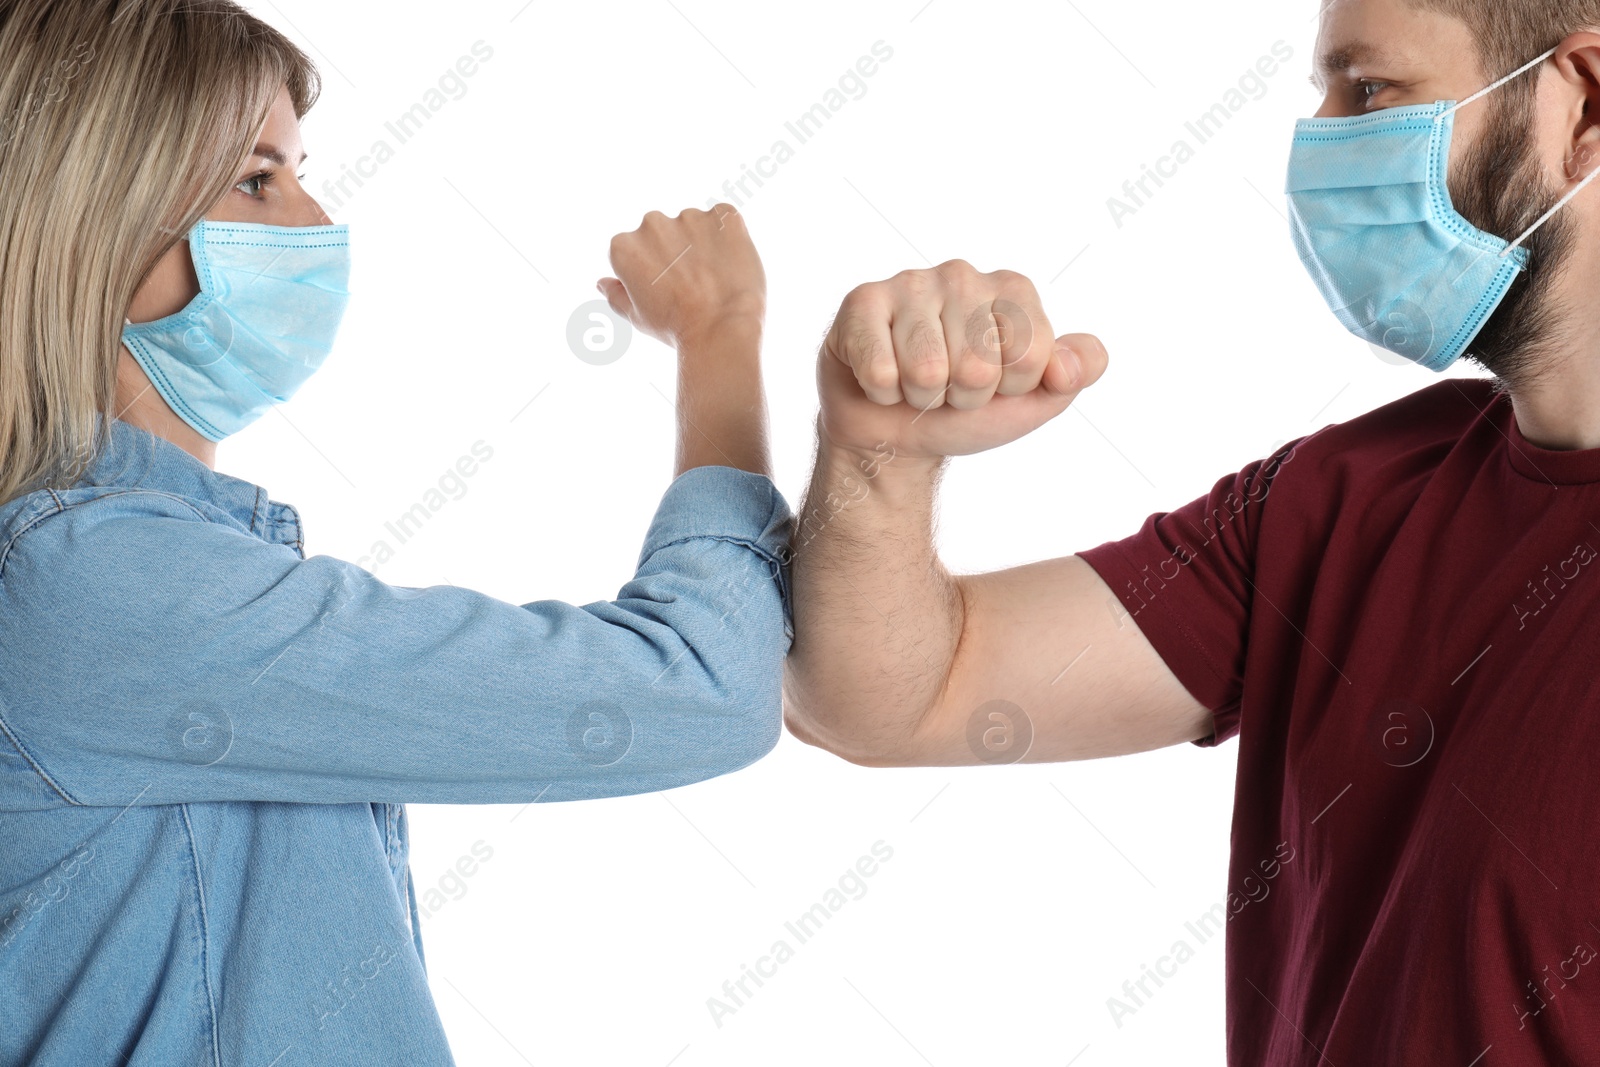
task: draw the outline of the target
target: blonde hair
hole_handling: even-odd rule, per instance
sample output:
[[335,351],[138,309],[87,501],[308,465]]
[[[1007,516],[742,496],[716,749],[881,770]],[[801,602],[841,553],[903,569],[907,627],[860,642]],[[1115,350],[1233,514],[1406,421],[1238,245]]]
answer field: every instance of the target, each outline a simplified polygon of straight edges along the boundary
[[103,442],[112,416],[122,325],[135,293],[150,270],[234,185],[278,95],[286,86],[298,116],[305,116],[321,90],[312,60],[281,34],[229,0],[0,0],[0,504],[49,484],[70,484],[80,477]]

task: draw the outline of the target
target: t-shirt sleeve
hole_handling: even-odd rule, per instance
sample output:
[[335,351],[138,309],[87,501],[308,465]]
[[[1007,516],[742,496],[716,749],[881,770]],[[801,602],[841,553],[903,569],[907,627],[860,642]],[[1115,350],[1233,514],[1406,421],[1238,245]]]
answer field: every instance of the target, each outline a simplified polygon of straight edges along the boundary
[[1151,515],[1136,534],[1078,553],[1115,592],[1127,613],[1188,692],[1214,713],[1215,733],[1193,742],[1200,747],[1214,747],[1238,735],[1249,625],[1254,602],[1262,520],[1272,485],[1301,442],[1293,441],[1237,473],[1221,478],[1209,493],[1174,511]]

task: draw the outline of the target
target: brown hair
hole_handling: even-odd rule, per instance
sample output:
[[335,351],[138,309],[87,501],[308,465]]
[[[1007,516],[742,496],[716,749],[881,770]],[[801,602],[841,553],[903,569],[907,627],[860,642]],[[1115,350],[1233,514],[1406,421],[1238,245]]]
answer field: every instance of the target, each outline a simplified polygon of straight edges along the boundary
[[102,441],[96,431],[101,412],[111,417],[122,326],[133,296],[149,271],[234,184],[280,91],[287,88],[299,117],[313,106],[321,87],[312,61],[288,39],[229,0],[0,0],[0,504],[49,483],[69,483],[79,477]]
[[1413,9],[1433,11],[1453,17],[1465,23],[1475,39],[1487,84],[1515,70],[1556,45],[1572,33],[1585,29],[1600,28],[1600,0],[1406,0]]

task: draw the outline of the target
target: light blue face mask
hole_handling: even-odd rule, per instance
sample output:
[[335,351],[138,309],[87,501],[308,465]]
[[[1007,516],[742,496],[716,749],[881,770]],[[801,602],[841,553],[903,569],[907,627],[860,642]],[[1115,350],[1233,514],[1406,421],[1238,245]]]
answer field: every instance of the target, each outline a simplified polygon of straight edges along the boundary
[[1466,351],[1527,265],[1529,256],[1521,244],[1600,174],[1598,168],[1517,239],[1511,242],[1477,229],[1455,210],[1446,186],[1455,113],[1551,58],[1555,48],[1463,101],[1393,108],[1358,116],[1298,121],[1289,166],[1287,189],[1293,238],[1301,259],[1335,315],[1355,335],[1437,372],[1445,370]]
[[202,221],[187,236],[201,291],[181,312],[147,323],[125,325],[122,336],[130,352],[174,412],[207,439],[218,441],[250,424],[274,405],[287,401],[322,364],[331,350],[349,299],[350,254],[347,224],[287,227],[248,223]]

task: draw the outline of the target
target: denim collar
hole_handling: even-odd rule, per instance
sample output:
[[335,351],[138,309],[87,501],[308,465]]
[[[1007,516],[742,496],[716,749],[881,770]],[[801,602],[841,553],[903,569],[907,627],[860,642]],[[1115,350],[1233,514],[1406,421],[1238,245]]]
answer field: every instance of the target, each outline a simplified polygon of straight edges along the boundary
[[105,487],[159,491],[203,502],[225,512],[253,534],[268,542],[288,545],[299,551],[304,542],[299,512],[290,505],[271,500],[263,486],[213,470],[192,455],[162,437],[118,419],[112,419],[103,443],[73,488]]

